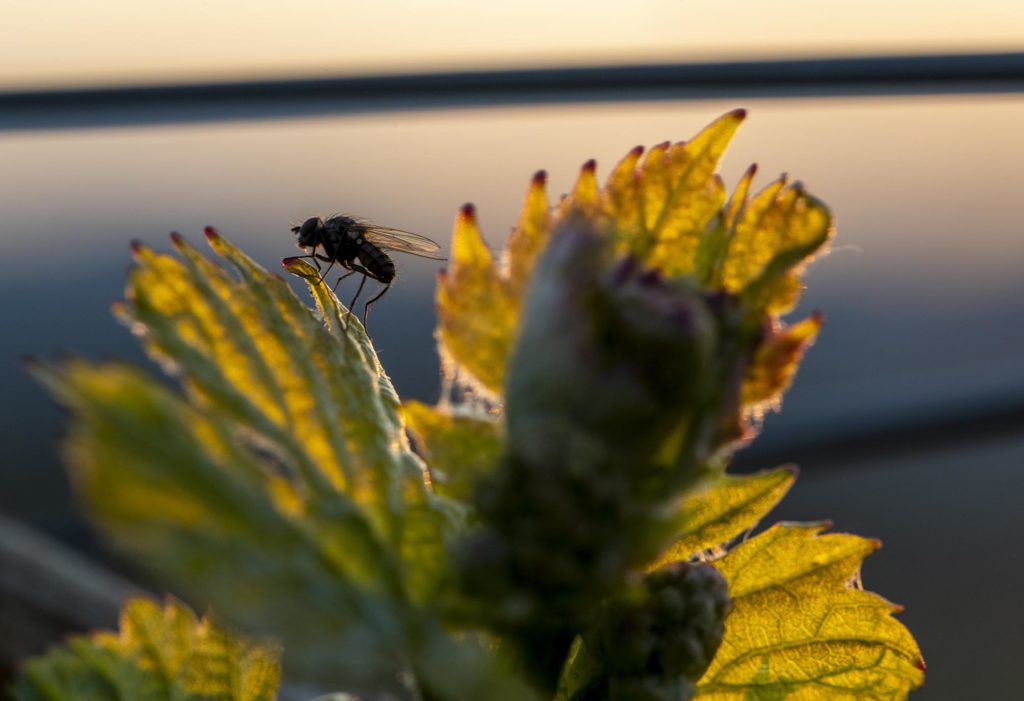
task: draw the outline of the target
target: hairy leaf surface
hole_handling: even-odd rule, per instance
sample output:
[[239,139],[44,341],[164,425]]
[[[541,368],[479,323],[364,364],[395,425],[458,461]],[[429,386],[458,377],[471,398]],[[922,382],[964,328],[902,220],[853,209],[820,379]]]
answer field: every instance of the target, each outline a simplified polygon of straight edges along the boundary
[[95,515],[113,538],[214,604],[218,612],[249,627],[277,635],[286,643],[288,665],[301,673],[359,686],[392,685],[408,662],[409,636],[423,622],[415,607],[431,600],[443,576],[445,542],[461,521],[461,509],[430,491],[424,467],[406,441],[395,393],[358,321],[346,313],[309,265],[292,259],[288,267],[309,279],[320,316],[304,305],[279,276],[268,274],[213,230],[206,232],[213,248],[235,268],[237,279],[176,236],[172,238],[184,260],[136,246],[137,264],[129,276],[128,301],[118,312],[144,340],[148,352],[183,378],[184,398],[129,367],[73,361],[60,368],[40,368],[36,372],[77,416],[67,446],[77,481]]

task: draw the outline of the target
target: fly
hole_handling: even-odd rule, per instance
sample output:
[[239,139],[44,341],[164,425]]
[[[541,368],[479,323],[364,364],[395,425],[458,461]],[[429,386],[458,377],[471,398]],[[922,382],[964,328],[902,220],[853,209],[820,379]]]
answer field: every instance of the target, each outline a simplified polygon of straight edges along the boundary
[[[368,277],[384,284],[384,288],[374,297],[365,303],[362,318],[365,327],[370,306],[388,291],[396,275],[395,265],[386,251],[397,251],[437,260],[445,260],[436,254],[441,250],[439,244],[423,236],[397,229],[377,226],[347,215],[336,214],[324,219],[317,217],[308,218],[302,224],[291,229],[298,236],[297,243],[308,254],[302,257],[311,259],[321,273],[321,283],[336,263],[349,271],[337,279],[332,289],[349,276],[359,272],[363,277],[349,307],[350,313],[359,297]],[[326,270],[321,269],[320,260],[329,263]]]

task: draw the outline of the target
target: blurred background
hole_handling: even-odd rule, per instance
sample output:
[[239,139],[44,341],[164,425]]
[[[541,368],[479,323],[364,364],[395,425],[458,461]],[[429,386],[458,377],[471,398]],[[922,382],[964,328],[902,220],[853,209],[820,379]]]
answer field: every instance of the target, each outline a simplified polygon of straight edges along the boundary
[[[864,565],[864,586],[908,607],[901,617],[919,641],[929,669],[921,699],[1011,699],[1020,692],[1014,663],[1024,646],[1024,608],[1016,583],[1024,573],[1024,361],[1024,135],[1024,8],[1012,0],[825,3],[735,1],[727,4],[649,0],[551,3],[271,2],[6,2],[0,43],[0,512],[94,555],[98,542],[75,508],[59,458],[60,412],[21,368],[20,357],[64,352],[145,362],[135,342],[108,312],[121,293],[131,238],[168,250],[171,229],[202,245],[201,227],[212,223],[270,270],[296,251],[289,227],[312,215],[345,211],[447,242],[457,207],[473,201],[491,246],[502,246],[534,170],[547,169],[552,198],[569,189],[582,162],[596,157],[601,177],[634,145],[689,138],[719,114],[740,105],[750,111],[721,168],[730,188],[749,163],[758,162],[760,185],[787,171],[833,207],[839,226],[833,252],[809,268],[806,296],[791,320],[820,308],[828,321],[779,413],[768,416],[762,437],[738,457],[740,470],[797,461],[802,477],[771,519],[834,520],[835,529],[880,538],[887,546]],[[370,327],[382,359],[402,396],[432,401],[439,387],[433,332],[433,284],[438,262],[395,254],[400,279],[373,311]]]

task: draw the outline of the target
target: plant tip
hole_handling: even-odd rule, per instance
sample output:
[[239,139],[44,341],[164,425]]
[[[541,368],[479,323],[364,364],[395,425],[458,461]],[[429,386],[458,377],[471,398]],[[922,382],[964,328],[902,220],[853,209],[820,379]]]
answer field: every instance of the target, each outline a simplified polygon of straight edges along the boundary
[[587,172],[592,173],[596,172],[597,164],[596,159],[590,159],[586,162],[585,162],[581,168],[581,172]]
[[547,174],[545,170],[538,170],[533,176],[532,180],[532,184],[536,187],[545,187],[547,179]]
[[184,242],[184,238],[178,231],[173,231],[169,233],[169,237],[174,245],[179,246]]
[[460,216],[462,219],[471,221],[475,219],[475,206],[471,203],[466,203],[461,207],[460,212]]
[[215,228],[211,226],[205,226],[204,229],[204,235],[210,240],[214,240],[219,238],[219,234]]
[[134,253],[138,254],[145,250],[145,246],[140,239],[132,239],[130,243],[130,248]]
[[730,113],[737,119],[741,120],[746,118],[747,114],[747,110],[744,108],[737,108]]

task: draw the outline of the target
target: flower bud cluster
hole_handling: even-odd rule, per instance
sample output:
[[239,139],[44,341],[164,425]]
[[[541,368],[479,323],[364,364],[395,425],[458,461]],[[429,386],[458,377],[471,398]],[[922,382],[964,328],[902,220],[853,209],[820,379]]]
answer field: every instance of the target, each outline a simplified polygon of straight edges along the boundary
[[719,358],[724,301],[679,280],[667,280],[629,258],[610,262],[604,240],[585,218],[569,218],[562,224],[534,271],[518,343],[510,362],[506,390],[507,447],[496,472],[477,486],[474,503],[481,524],[456,547],[455,556],[463,592],[478,605],[480,622],[514,642],[538,686],[551,688],[573,638],[591,625],[596,610],[665,545],[667,515],[686,480],[679,470],[695,470],[695,460],[678,460],[697,441],[703,446],[723,422],[713,408],[737,405],[731,398],[724,401]]
[[592,639],[606,665],[610,677],[629,678],[655,677],[660,678],[684,677],[695,682],[708,667],[721,641],[724,631],[724,619],[730,608],[730,601],[725,581],[715,568],[708,565],[678,562],[646,575],[638,592],[633,597],[618,597],[607,603]]

